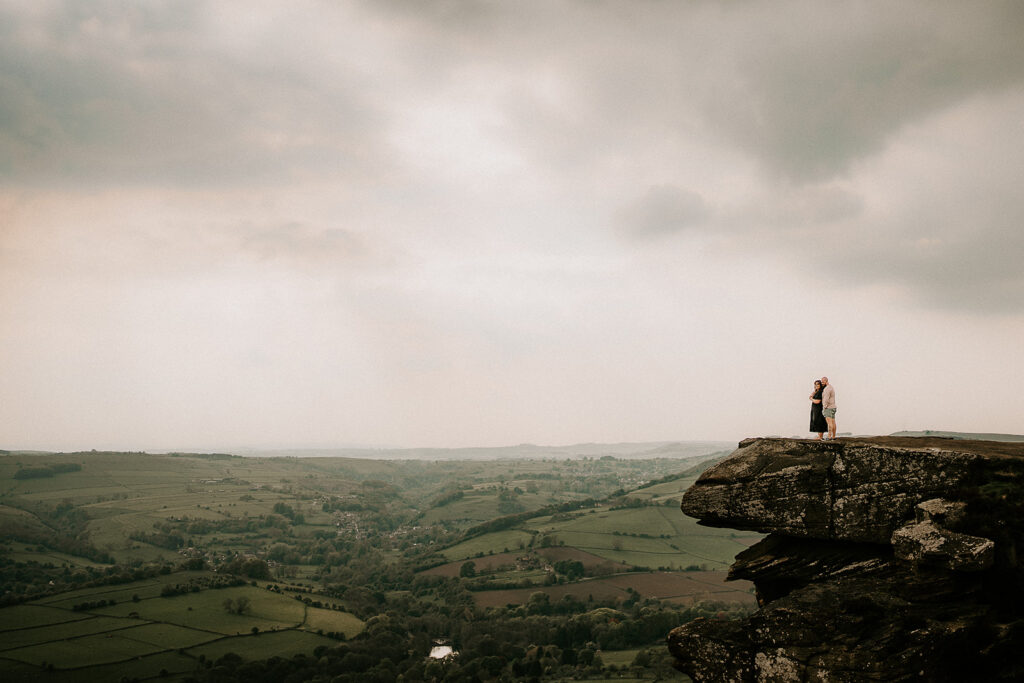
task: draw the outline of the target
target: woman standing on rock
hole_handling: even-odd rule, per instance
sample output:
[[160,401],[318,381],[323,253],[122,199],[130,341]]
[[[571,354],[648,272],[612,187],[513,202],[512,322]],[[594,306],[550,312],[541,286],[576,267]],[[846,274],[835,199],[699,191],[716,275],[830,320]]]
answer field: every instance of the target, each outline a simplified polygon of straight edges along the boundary
[[822,396],[823,386],[819,380],[815,380],[813,390],[809,397],[811,401],[810,427],[810,431],[817,433],[817,440],[821,440],[824,434],[828,429],[827,423],[823,415],[822,408]]

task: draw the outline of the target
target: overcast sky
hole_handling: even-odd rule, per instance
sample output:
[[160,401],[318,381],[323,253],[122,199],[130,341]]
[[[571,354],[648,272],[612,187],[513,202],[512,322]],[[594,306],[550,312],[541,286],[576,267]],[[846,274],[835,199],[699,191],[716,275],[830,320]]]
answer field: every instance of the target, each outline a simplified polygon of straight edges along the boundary
[[827,374],[837,389],[839,431],[878,435],[907,428],[1024,433],[1024,2],[405,1],[155,2],[0,0],[0,448],[228,449],[245,447],[450,446],[701,439],[807,434],[811,381]]

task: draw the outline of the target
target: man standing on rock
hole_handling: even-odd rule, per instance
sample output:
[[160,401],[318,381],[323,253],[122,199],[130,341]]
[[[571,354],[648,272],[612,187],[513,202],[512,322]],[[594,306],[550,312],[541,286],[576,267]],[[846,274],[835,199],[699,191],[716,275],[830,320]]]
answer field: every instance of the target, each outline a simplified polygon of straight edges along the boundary
[[822,396],[822,411],[828,427],[828,439],[836,439],[836,422],[835,418],[836,412],[835,388],[830,384],[827,377],[821,377],[821,384],[823,385]]

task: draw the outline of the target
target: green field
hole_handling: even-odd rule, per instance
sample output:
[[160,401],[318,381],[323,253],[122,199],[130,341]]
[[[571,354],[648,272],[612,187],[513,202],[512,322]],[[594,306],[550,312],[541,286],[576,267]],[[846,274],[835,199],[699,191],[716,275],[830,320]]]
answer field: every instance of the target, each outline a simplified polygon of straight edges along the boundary
[[4,557],[14,562],[30,563],[36,563],[40,565],[45,565],[77,567],[86,567],[101,568],[105,565],[80,557],[54,551],[44,550],[40,551],[26,547],[22,550],[11,550],[4,553]]
[[125,638],[166,648],[176,649],[190,647],[213,640],[218,639],[219,635],[210,632],[164,623],[150,623],[135,627],[120,633]]
[[495,554],[508,551],[513,553],[518,549],[527,547],[533,542],[533,534],[523,530],[513,529],[475,537],[442,550],[442,554],[451,561],[470,559],[479,555]]
[[76,668],[108,663],[125,661],[136,657],[163,651],[168,648],[127,638],[119,631],[83,636],[76,638],[50,642],[11,650],[4,650],[3,657],[41,666],[51,664],[59,669]]
[[[243,586],[216,590],[211,590],[170,597],[155,597],[135,603],[131,601],[97,609],[95,613],[116,616],[127,616],[132,613],[137,613],[140,619],[171,624],[227,635],[246,633],[255,627],[262,631],[295,628],[304,622],[306,606],[286,596],[250,586]],[[225,611],[222,603],[227,599],[236,599],[243,596],[250,600],[251,610],[243,615],[231,614]]]
[[186,653],[197,658],[202,655],[207,659],[215,660],[229,653],[234,653],[245,659],[263,659],[276,656],[286,656],[296,652],[305,652],[310,653],[319,646],[337,646],[337,641],[313,633],[300,631],[280,631],[220,640],[190,649]]
[[[117,662],[64,670],[48,670],[42,678],[35,667],[28,670],[11,669],[10,683],[37,683],[41,680],[51,683],[93,683],[137,678],[141,680],[178,680],[173,674],[184,674],[194,671],[197,663],[194,658],[175,652],[158,652],[154,654],[136,656],[125,662]],[[165,678],[168,674],[173,678]],[[17,666],[13,661],[12,665]]]
[[[41,627],[25,627],[20,629],[4,632],[0,644],[0,652],[27,646],[74,638],[92,634],[110,632],[122,629],[132,628],[133,624],[130,620],[106,617],[100,617],[88,615],[81,615],[83,619]],[[0,610],[0,615],[4,615],[8,610]],[[9,610],[18,609],[14,607]]]
[[307,607],[303,628],[311,631],[328,633],[333,632],[344,633],[346,637],[353,637],[363,629],[364,623],[349,613],[312,607]]
[[[206,572],[182,572],[116,587],[98,587],[47,598],[37,603],[0,608],[0,670],[17,672],[20,665],[55,669],[61,680],[103,680],[103,671],[129,672],[139,676],[154,675],[164,668],[171,673],[191,670],[200,654],[214,658],[231,651],[251,659],[311,651],[319,645],[333,645],[338,642],[316,634],[336,632],[352,638],[363,629],[363,622],[347,612],[311,607],[287,595],[248,585],[163,597],[158,594],[164,585],[181,583],[210,574]],[[223,601],[248,598],[249,609],[242,615],[227,613]],[[116,604],[78,611],[70,609],[77,603],[115,599]],[[254,627],[260,636],[253,636]]]
[[661,505],[613,510],[597,508],[575,515],[570,519],[554,519],[549,516],[534,518],[523,523],[521,528],[500,531],[472,538],[444,550],[443,555],[453,561],[517,549],[522,542],[525,546],[543,547],[545,536],[548,544],[576,548],[611,561],[639,567],[662,567],[683,569],[692,566],[725,569],[731,564],[736,554],[761,538],[760,534],[702,527],[673,508]]
[[604,600],[612,599],[626,600],[633,594],[683,605],[692,605],[700,603],[728,603],[749,607],[755,604],[750,582],[742,581],[727,582],[725,572],[630,572],[599,578],[589,578],[582,581],[525,588],[485,590],[473,593],[476,603],[482,607],[495,607],[526,604],[534,594],[539,592],[547,594],[553,603],[569,595],[582,603],[591,599]]
[[0,609],[0,632],[6,632],[12,630],[25,629],[54,624],[76,621],[89,618],[89,614],[76,613],[61,609],[57,609],[44,606],[40,603],[31,605],[17,605]]

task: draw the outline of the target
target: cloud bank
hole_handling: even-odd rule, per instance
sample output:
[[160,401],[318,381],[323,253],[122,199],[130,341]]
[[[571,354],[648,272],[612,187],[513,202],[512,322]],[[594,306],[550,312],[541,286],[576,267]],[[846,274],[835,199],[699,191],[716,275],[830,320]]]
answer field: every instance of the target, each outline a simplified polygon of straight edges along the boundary
[[[740,426],[728,407],[737,399],[727,376],[752,376],[751,404],[779,404],[775,390],[801,398],[806,373],[876,375],[861,395],[900,393],[905,369],[944,367],[967,351],[1004,359],[1024,319],[1024,200],[1016,185],[1024,174],[1024,9],[1016,2],[863,2],[826,7],[814,2],[268,2],[3,2],[0,8],[0,368],[8,381],[0,400],[15,407],[0,428],[27,444],[114,440],[122,428],[140,443],[408,443],[412,445],[739,436],[749,430],[782,431],[783,408]],[[1020,400],[1002,393],[993,414],[976,407],[990,399],[930,403],[898,417],[864,408],[870,430],[939,415],[1006,432]],[[958,371],[966,383],[1006,378],[995,364],[971,362]],[[950,342],[922,352],[916,339],[957,329]]]

